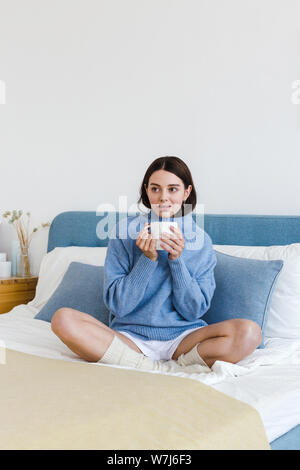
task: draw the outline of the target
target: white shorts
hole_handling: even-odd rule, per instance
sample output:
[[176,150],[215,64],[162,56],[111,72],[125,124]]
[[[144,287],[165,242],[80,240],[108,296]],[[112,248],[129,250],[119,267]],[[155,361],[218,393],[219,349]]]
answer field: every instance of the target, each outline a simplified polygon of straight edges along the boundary
[[172,359],[172,357],[179,344],[183,339],[186,335],[203,327],[198,327],[193,329],[189,329],[185,331],[180,335],[174,339],[166,341],[150,340],[143,340],[136,337],[127,332],[119,330],[118,332],[126,336],[135,343],[138,348],[142,351],[142,353],[153,360],[168,360]]

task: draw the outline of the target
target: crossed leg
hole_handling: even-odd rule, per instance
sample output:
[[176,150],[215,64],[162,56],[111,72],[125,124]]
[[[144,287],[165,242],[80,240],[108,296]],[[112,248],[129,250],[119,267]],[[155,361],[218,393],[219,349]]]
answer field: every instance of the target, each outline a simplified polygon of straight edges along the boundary
[[92,362],[96,362],[100,360],[112,342],[113,338],[117,335],[120,339],[137,352],[141,353],[141,350],[136,346],[134,342],[124,335],[110,328],[106,325],[92,316],[74,309],[66,308],[59,308],[52,317],[51,326],[52,330],[60,339],[67,346],[76,354],[87,361]]
[[257,323],[246,319],[233,319],[209,325],[196,330],[185,337],[179,344],[171,359],[177,360],[180,355],[189,352],[198,343],[197,350],[199,354],[210,368],[216,360],[220,360],[234,363],[238,362],[251,353],[259,346],[262,340],[261,330]]

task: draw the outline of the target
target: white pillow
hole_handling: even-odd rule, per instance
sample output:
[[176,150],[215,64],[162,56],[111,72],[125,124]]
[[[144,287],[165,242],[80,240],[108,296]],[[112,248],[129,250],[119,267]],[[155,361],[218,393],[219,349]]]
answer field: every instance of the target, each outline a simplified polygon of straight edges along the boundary
[[265,332],[265,337],[296,339],[300,339],[300,243],[290,244],[291,245],[262,247],[260,246],[245,246],[213,245],[214,250],[237,257],[265,260],[275,260],[282,259],[284,263],[273,292],[269,316]]
[[79,247],[71,246],[69,247],[58,247],[45,255],[42,260],[39,273],[39,277],[36,289],[36,293],[35,298],[27,304],[39,310],[44,306],[60,283],[71,262],[75,261],[98,266],[104,266],[105,259],[106,257],[107,247]]

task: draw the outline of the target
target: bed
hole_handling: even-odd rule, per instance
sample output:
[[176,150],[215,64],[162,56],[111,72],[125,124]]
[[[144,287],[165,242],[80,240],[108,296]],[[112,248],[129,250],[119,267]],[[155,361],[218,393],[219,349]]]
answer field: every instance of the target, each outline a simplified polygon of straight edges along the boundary
[[[43,285],[38,285],[36,298],[28,304],[16,306],[11,312],[0,316],[0,364],[1,384],[8,383],[7,390],[2,386],[0,403],[2,420],[0,445],[2,449],[80,448],[125,449],[268,449],[276,450],[300,450],[300,337],[291,339],[266,337],[264,348],[257,350],[238,364],[218,362],[211,374],[197,374],[196,370],[185,373],[163,374],[141,372],[122,367],[86,363],[75,355],[53,334],[49,323],[33,318],[60,283],[62,277],[55,278],[56,269],[63,270],[59,263],[64,257],[64,270],[71,260],[83,261],[74,253],[87,248],[99,248],[103,259],[108,242],[110,227],[128,214],[116,213],[74,212],[63,212],[55,217],[50,228],[47,255],[49,261],[43,265]],[[288,245],[300,243],[300,217],[240,215],[224,215],[204,214],[201,224],[211,238],[215,247]],[[127,394],[122,408],[111,401],[117,382],[121,388],[123,380],[123,386],[136,391],[130,402]],[[154,393],[159,395],[161,401],[159,410],[150,403]],[[147,404],[137,405],[139,394],[149,394]],[[101,383],[101,403],[89,408],[87,402],[96,403]],[[185,402],[183,409],[176,405],[180,400]],[[112,417],[118,421],[118,435]],[[74,417],[74,408],[79,412],[76,420]],[[105,225],[107,237],[103,237]]]

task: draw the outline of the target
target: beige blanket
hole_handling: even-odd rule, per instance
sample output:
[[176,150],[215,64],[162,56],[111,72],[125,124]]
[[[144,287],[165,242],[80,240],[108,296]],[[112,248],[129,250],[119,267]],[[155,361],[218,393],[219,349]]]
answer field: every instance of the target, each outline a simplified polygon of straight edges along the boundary
[[257,411],[250,406],[215,390],[209,386],[195,380],[166,375],[136,371],[96,364],[71,362],[43,358],[11,350],[6,350],[6,364],[0,365],[0,449],[88,449],[129,450],[133,449],[182,450],[204,449],[208,450],[235,449],[270,449],[261,419]]

